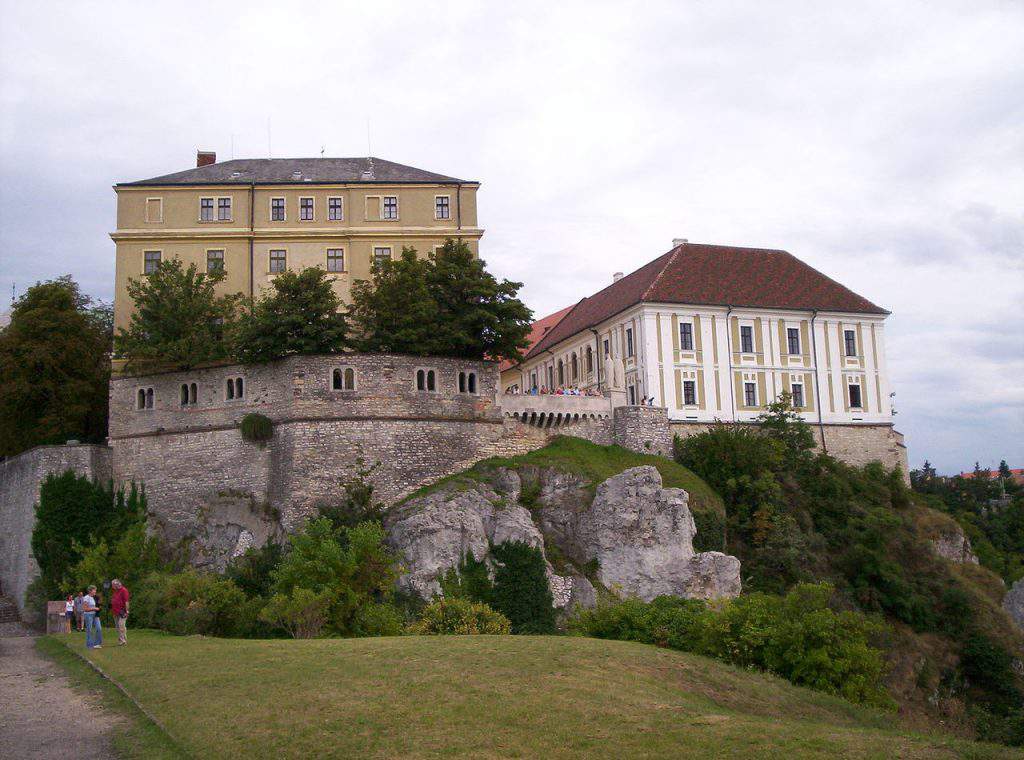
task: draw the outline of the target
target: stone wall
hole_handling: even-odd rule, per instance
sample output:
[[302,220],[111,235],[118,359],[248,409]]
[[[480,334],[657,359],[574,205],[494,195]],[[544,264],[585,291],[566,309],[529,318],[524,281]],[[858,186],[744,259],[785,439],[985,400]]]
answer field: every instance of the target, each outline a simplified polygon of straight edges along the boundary
[[95,479],[108,480],[111,476],[111,452],[107,447],[92,445],[67,445],[63,446],[40,446],[0,462],[0,590],[15,600],[20,610],[24,610],[24,595],[28,586],[38,573],[38,566],[31,552],[31,537],[35,522],[35,509],[38,499],[40,485],[48,474],[71,470]]
[[668,421],[666,408],[638,406],[621,406],[614,409],[613,437],[616,444],[637,452],[672,456],[672,434]]

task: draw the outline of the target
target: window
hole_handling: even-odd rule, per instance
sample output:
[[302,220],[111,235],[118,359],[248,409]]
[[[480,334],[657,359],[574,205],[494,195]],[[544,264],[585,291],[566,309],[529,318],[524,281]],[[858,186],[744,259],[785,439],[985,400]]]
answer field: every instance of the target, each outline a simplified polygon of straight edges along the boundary
[[285,206],[285,198],[271,198],[271,221],[283,221],[286,219]]
[[189,389],[187,384],[182,384],[180,388],[180,400],[181,406],[187,406],[189,403]]
[[744,353],[754,353],[753,340],[753,330],[752,326],[740,326],[741,352]]
[[538,388],[537,380],[537,376],[536,372],[532,372],[531,377],[530,383],[531,390],[537,390]]
[[693,325],[688,322],[684,322],[679,325],[680,331],[680,350],[689,351],[693,350]]
[[450,196],[444,195],[435,196],[435,219],[440,220],[450,220]]
[[232,218],[232,199],[229,197],[223,197],[218,199],[218,213],[217,217],[219,221],[230,221]]
[[744,405],[748,407],[757,407],[757,397],[756,384],[752,382],[744,382]]
[[787,333],[788,353],[791,355],[797,355],[801,354],[800,345],[800,332],[798,328],[787,328]]
[[855,330],[845,330],[844,333],[845,355],[848,357],[857,357],[856,340]]
[[269,253],[269,271],[272,273],[278,273],[286,271],[286,251],[282,250],[271,250]]
[[207,273],[213,273],[219,271],[224,271],[224,250],[207,250]]
[[161,262],[161,257],[162,255],[160,251],[144,251],[144,274],[152,274],[156,272]]
[[225,398],[228,400],[234,399],[234,383],[232,379],[228,379],[226,382],[225,393]]
[[236,400],[244,398],[244,385],[243,378],[239,377],[234,378],[227,378],[225,386],[225,396],[227,400]]
[[458,379],[458,387],[460,393],[464,393],[477,394],[477,378],[475,372],[460,372]]
[[332,390],[338,390],[351,391],[355,390],[355,372],[353,368],[348,367],[346,368],[335,368],[332,372]]
[[636,405],[636,390],[634,385],[630,385],[628,389],[629,405]]
[[586,350],[585,361],[585,367],[588,374],[593,372],[594,369],[593,352],[592,348],[589,345]]
[[213,215],[214,211],[214,198],[200,198],[200,221],[213,221],[214,217]]
[[384,196],[382,204],[382,219],[387,220],[398,220],[398,200],[397,196]]
[[332,272],[344,272],[344,249],[327,249],[327,271]]
[[608,357],[610,354],[610,344],[608,339],[603,340],[603,353],[604,357]]
[[578,380],[579,372],[578,373],[579,368],[577,356],[574,352],[571,357],[570,363],[571,373],[571,382],[575,384]]
[[299,219],[302,221],[310,221],[314,219],[314,199],[311,197],[301,197],[299,200]]
[[331,221],[341,221],[344,219],[343,206],[343,199],[340,197],[330,197],[328,200],[328,219]]
[[696,385],[694,380],[685,380],[683,383],[683,397],[684,405],[693,406],[697,404],[696,395]]
[[436,391],[436,374],[434,370],[418,369],[416,375],[416,387],[418,391]]
[[381,266],[386,261],[390,261],[392,256],[392,249],[389,247],[374,247],[373,252],[373,266]]
[[197,401],[197,386],[195,382],[190,384],[182,384],[180,388],[180,402],[183,407],[191,405],[196,405]]
[[626,331],[627,357],[634,357],[633,332],[632,328],[627,328]]
[[852,409],[859,409],[862,407],[861,392],[861,386],[858,384],[851,384],[848,386],[849,398],[849,404]]
[[557,366],[558,368],[558,382],[559,386],[563,386],[565,383],[565,378],[564,365],[562,360],[560,359]]
[[805,405],[804,400],[803,383],[793,383],[791,387],[792,405],[794,409],[802,409]]
[[150,409],[154,409],[154,393],[153,388],[140,388],[137,392],[136,404],[138,410]]
[[147,198],[145,206],[145,221],[148,223],[158,223],[163,221],[163,213],[162,198]]
[[547,386],[549,390],[554,390],[554,370],[552,365],[548,365],[547,370]]

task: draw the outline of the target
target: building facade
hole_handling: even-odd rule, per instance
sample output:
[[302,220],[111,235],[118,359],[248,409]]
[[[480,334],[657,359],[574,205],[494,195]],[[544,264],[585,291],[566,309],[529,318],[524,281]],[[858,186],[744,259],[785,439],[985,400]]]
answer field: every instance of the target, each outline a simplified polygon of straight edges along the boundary
[[248,159],[217,163],[215,154],[199,152],[195,169],[139,181],[117,184],[117,229],[110,235],[116,244],[115,327],[127,327],[133,307],[127,292],[128,281],[145,276],[164,260],[176,258],[210,272],[219,267],[227,274],[220,288],[256,298],[281,270],[320,266],[334,276],[336,293],[347,303],[353,281],[368,278],[375,258],[398,256],[407,245],[425,256],[449,238],[464,240],[476,255],[483,230],[477,226],[476,183],[374,158]]

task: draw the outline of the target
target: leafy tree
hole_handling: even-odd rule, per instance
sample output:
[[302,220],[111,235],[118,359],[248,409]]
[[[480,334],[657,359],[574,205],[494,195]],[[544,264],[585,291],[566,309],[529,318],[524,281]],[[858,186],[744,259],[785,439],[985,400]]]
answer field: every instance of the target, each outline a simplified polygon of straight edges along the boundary
[[367,466],[361,457],[356,460],[356,470],[353,476],[343,483],[343,496],[340,503],[324,505],[319,508],[320,515],[328,519],[339,534],[343,533],[342,529],[353,528],[361,522],[382,522],[385,505],[374,498],[374,486],[368,477],[380,466],[380,462]]
[[275,627],[283,628],[294,638],[314,638],[320,635],[329,618],[331,608],[335,600],[332,591],[315,592],[307,588],[296,587],[288,594],[274,594],[259,613],[259,619]]
[[546,575],[546,567],[541,549],[517,541],[512,541],[491,547],[492,554],[499,564],[495,570],[494,585],[489,605],[511,620],[513,634],[549,634],[555,632],[555,614],[552,597]]
[[414,248],[404,247],[399,259],[375,263],[372,280],[360,280],[353,284],[350,317],[357,336],[356,344],[361,351],[409,354],[443,354],[443,344],[439,339],[440,312],[435,293],[431,287],[429,274],[433,263],[418,258]]
[[482,560],[476,560],[472,553],[467,550],[466,554],[457,567],[450,568],[439,580],[443,597],[447,599],[452,598],[461,598],[484,603],[488,602],[492,597],[494,587],[489,574],[486,562]]
[[184,267],[180,260],[172,259],[161,263],[155,272],[140,279],[129,280],[127,290],[135,305],[128,329],[120,329],[115,338],[115,351],[126,359],[128,371],[146,371],[167,367],[187,370],[201,363],[224,358],[229,353],[224,331],[234,319],[241,298],[239,294],[217,295],[216,286],[225,279],[225,273],[219,269],[209,273],[200,272],[194,263]]
[[783,445],[788,463],[792,466],[808,461],[815,444],[814,434],[811,428],[793,408],[791,394],[783,392],[778,398],[767,406],[766,410],[756,418],[761,433],[777,440]]
[[250,547],[242,554],[232,559],[226,567],[225,575],[249,597],[264,597],[270,594],[273,583],[272,573],[281,562],[284,553],[283,546],[275,541],[269,541],[259,548]]
[[303,354],[327,354],[340,352],[346,345],[346,322],[344,314],[339,311],[342,305],[332,286],[334,278],[318,267],[310,267],[297,272],[289,270],[278,274],[273,282],[273,289],[267,292],[256,302],[251,310],[239,319],[233,337],[233,353],[241,361],[249,364],[264,363],[290,355]]
[[68,276],[32,286],[13,306],[10,324],[0,332],[0,455],[13,455],[36,445],[62,443],[69,439],[100,443],[106,438],[108,396],[110,337],[107,320],[110,309],[81,294],[78,285]]

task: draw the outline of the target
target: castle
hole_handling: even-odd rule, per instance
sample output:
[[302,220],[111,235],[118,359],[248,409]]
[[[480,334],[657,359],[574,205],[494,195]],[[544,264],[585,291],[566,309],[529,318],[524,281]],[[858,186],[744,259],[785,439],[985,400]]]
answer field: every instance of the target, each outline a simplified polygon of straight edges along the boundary
[[[46,474],[70,469],[90,477],[145,484],[153,524],[169,541],[188,539],[199,566],[222,567],[232,556],[292,529],[318,508],[339,498],[343,481],[368,466],[381,501],[391,504],[428,483],[491,456],[509,456],[540,448],[554,435],[566,434],[649,453],[670,454],[673,434],[690,435],[718,419],[749,421],[784,389],[799,398],[798,410],[819,431],[819,445],[857,465],[876,459],[907,472],[905,448],[882,401],[887,392],[882,324],[887,313],[780,251],[769,256],[677,242],[672,251],[592,297],[537,325],[524,361],[516,365],[433,357],[355,354],[292,357],[259,366],[224,365],[139,376],[115,375],[110,384],[109,438],[106,445],[42,446],[0,463],[0,586],[20,602],[37,569],[29,546],[39,485]],[[211,163],[201,153],[197,170],[118,187],[116,322],[124,324],[132,305],[125,301],[126,278],[144,275],[156,253],[204,261],[209,269],[226,267],[231,276],[223,286],[250,293],[272,281],[276,261],[319,264],[346,277],[368,272],[373,256],[417,240],[429,247],[452,235],[479,241],[474,198],[477,184],[374,159],[320,159]],[[694,262],[717,257],[733,263],[727,284],[688,290]],[[267,416],[274,426],[271,439],[257,443],[243,438],[239,423],[250,412]],[[557,384],[593,389],[594,396],[539,393]],[[779,287],[749,267],[758,256]]]

